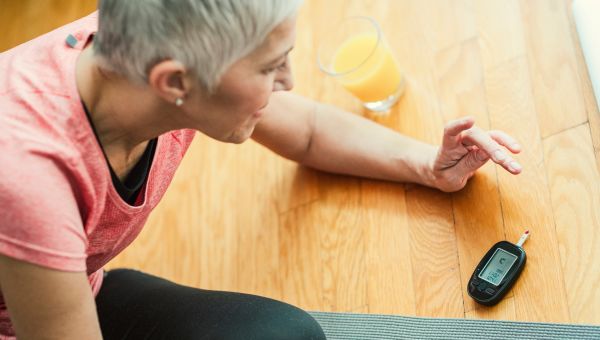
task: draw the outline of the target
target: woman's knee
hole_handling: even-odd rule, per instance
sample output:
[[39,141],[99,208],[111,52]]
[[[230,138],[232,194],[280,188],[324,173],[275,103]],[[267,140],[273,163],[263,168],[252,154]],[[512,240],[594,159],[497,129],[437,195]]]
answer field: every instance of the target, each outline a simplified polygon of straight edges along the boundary
[[[269,299],[270,306],[265,308],[263,313],[253,321],[250,327],[262,330],[269,339],[326,339],[323,331],[318,323],[310,314],[303,310],[289,304]],[[257,340],[261,337],[257,335]]]
[[309,339],[319,340],[326,338],[318,322],[306,311],[286,303],[271,299],[252,295],[222,292],[228,296],[222,300],[223,304],[215,309],[211,316],[207,319],[206,314],[194,315],[196,313],[186,313],[185,317],[188,322],[180,322],[172,328],[178,333],[171,335],[179,339],[197,339],[201,337],[208,339],[258,339],[262,340],[275,339],[281,340],[288,339],[292,340]]

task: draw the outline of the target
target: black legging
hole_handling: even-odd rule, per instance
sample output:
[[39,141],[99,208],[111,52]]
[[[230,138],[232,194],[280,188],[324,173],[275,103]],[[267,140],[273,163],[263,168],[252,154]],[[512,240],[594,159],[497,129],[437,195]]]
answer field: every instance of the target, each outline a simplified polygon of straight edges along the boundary
[[291,305],[264,297],[239,293],[204,290],[183,286],[161,278],[130,269],[116,269],[106,273],[102,287],[96,299],[97,310],[104,339],[172,339],[176,340],[199,339],[325,339],[325,335],[317,322],[306,312]]

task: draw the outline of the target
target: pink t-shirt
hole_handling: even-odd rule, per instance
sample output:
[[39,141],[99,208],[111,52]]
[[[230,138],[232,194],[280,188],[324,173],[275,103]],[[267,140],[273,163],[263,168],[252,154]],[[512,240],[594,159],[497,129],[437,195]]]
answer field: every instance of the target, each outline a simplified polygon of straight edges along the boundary
[[[151,168],[137,205],[132,207],[122,200],[114,188],[107,163],[83,109],[76,85],[75,74],[76,60],[89,37],[97,30],[97,12],[1,54],[0,55],[0,254],[42,266],[65,271],[86,271],[94,294],[99,292],[103,275],[102,267],[131,243],[140,232],[150,213],[162,197],[195,134],[193,130],[172,131],[159,137]],[[0,338],[11,339],[14,335],[4,300],[0,294]],[[69,34],[76,38],[74,47],[65,42]]]

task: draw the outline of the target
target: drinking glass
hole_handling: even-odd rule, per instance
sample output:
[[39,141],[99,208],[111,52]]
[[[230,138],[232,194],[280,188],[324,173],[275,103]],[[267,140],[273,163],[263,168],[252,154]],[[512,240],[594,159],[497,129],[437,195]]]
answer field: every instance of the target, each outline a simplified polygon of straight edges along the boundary
[[364,107],[374,112],[387,112],[399,99],[405,89],[405,80],[399,68],[396,60],[388,44],[378,23],[372,18],[364,16],[348,17],[337,25],[329,32],[323,35],[318,51],[318,64],[320,69],[327,74],[335,78],[350,92],[362,102]]

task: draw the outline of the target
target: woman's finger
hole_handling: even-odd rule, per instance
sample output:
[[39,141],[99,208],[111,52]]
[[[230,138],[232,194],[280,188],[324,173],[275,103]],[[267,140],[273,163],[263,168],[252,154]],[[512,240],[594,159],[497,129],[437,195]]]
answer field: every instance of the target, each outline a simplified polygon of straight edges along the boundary
[[474,127],[463,133],[464,144],[477,146],[480,149],[487,153],[494,162],[500,165],[510,172],[514,174],[520,173],[522,169],[521,165],[510,156],[500,144],[493,139],[490,134],[476,127]]
[[514,153],[519,153],[521,150],[521,146],[516,139],[504,132],[499,130],[492,130],[487,133],[499,144],[505,147],[509,150]]
[[448,122],[445,127],[442,145],[445,149],[453,148],[459,145],[460,141],[460,136],[463,131],[470,129],[474,125],[474,121],[473,117],[465,117],[460,119],[459,119]]

